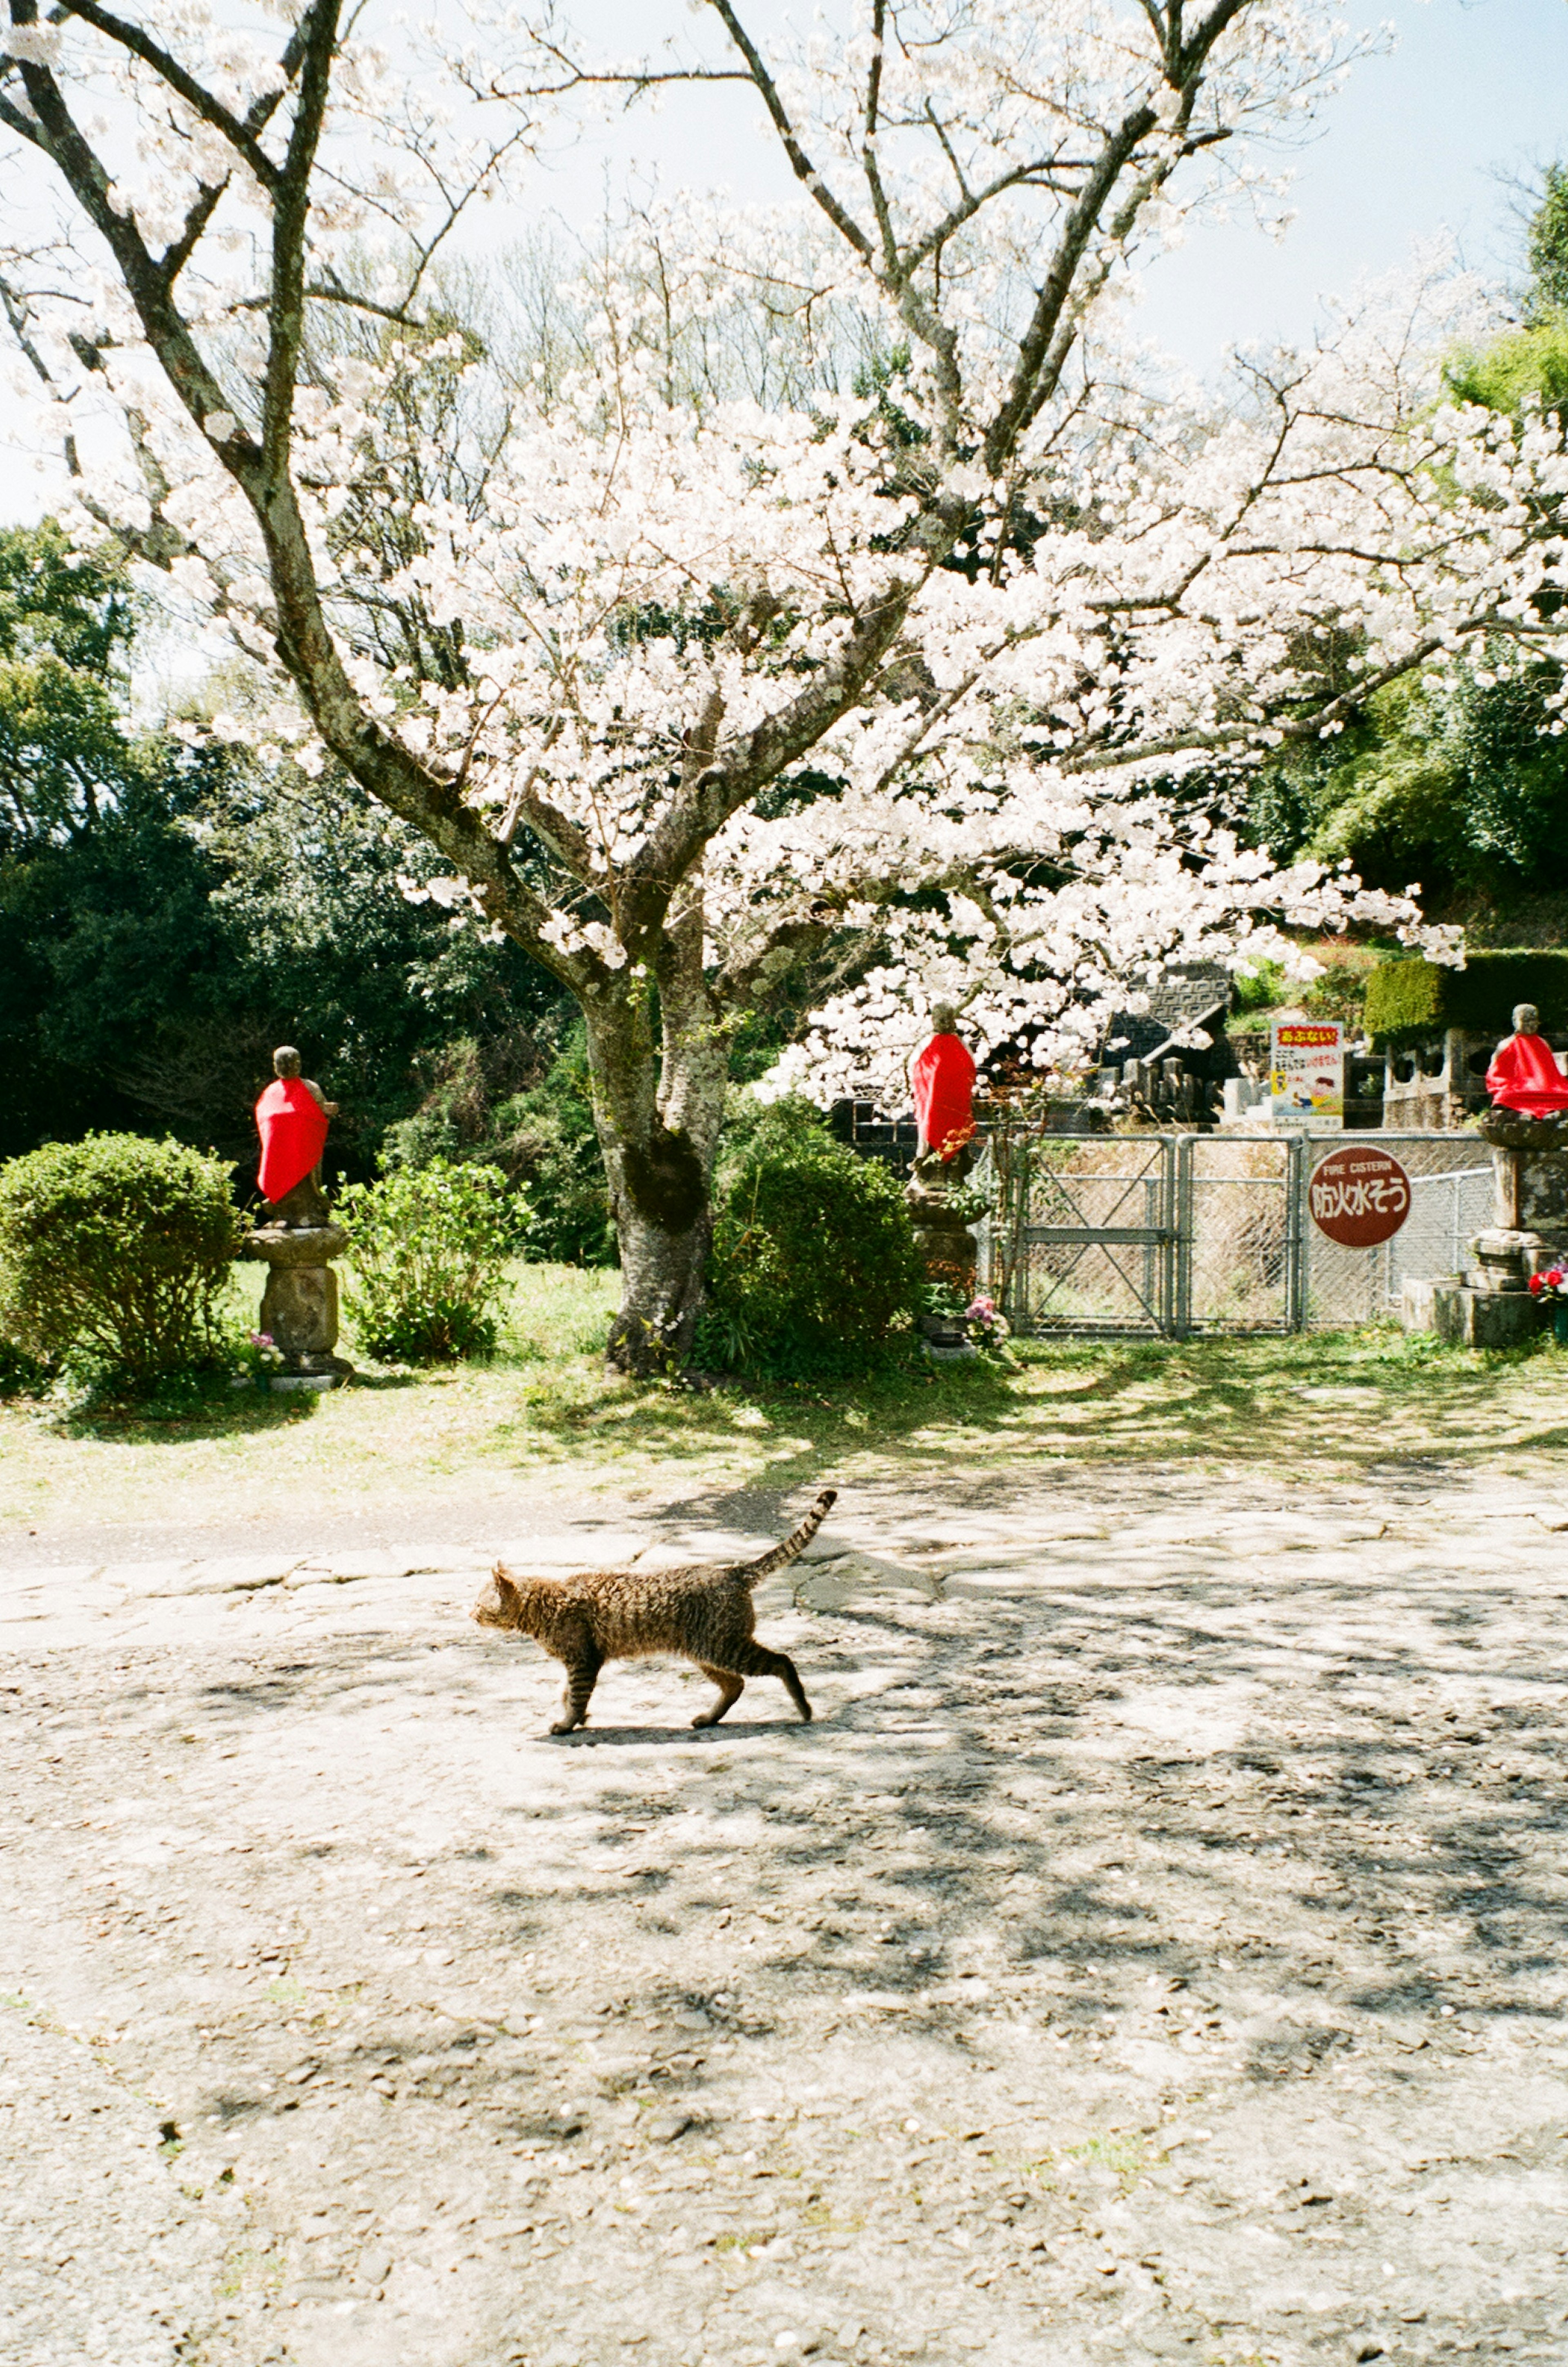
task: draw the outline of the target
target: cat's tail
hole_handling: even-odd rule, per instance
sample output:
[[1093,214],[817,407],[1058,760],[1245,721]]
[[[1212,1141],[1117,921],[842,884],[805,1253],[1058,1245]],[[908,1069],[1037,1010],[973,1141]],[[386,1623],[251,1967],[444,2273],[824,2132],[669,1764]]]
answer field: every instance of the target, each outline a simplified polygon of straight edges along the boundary
[[836,1500],[837,1489],[825,1489],[819,1494],[809,1512],[790,1535],[750,1564],[742,1566],[737,1573],[749,1587],[794,1562],[811,1542]]

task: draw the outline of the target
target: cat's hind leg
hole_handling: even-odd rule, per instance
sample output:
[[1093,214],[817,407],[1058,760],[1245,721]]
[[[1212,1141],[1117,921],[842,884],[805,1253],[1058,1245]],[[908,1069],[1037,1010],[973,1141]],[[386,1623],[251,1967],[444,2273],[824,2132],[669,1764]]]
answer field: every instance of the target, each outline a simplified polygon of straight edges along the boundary
[[803,1688],[795,1664],[786,1655],[772,1650],[752,1639],[735,1646],[727,1655],[730,1670],[741,1676],[772,1675],[784,1683],[803,1722],[812,1722],[813,1711]]
[[692,1719],[692,1727],[700,1728],[716,1726],[744,1690],[744,1679],[729,1671],[706,1662],[698,1662],[702,1670],[719,1690],[719,1698],[714,1706]]
[[563,1694],[561,1716],[548,1729],[552,1735],[568,1733],[586,1724],[588,1705],[603,1664],[603,1657],[592,1646],[585,1644],[566,1661],[567,1680]]

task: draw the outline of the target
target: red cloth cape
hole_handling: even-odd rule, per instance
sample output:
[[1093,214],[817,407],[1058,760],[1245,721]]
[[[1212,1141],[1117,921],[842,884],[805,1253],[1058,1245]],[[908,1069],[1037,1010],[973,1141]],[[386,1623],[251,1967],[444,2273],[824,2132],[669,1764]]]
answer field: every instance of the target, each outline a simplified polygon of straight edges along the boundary
[[1486,1072],[1486,1087],[1496,1105],[1538,1116],[1568,1108],[1568,1083],[1544,1037],[1535,1036],[1511,1037],[1500,1045]]
[[328,1133],[328,1116],[301,1078],[280,1078],[267,1087],[255,1104],[255,1118],[263,1148],[257,1181],[264,1197],[274,1206],[311,1172],[322,1155]]
[[942,1150],[950,1136],[972,1127],[972,1090],[976,1071],[976,1063],[962,1041],[954,1035],[934,1035],[917,1056],[910,1075],[920,1144],[948,1158],[954,1154]]

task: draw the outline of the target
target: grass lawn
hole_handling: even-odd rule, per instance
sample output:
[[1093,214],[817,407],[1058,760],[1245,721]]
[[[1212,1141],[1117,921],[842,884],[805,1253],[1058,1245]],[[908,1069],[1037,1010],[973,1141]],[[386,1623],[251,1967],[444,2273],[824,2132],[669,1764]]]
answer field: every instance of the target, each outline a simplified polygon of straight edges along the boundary
[[1543,1478],[1568,1440],[1568,1354],[1544,1342],[1509,1353],[1464,1353],[1385,1329],[1278,1338],[1021,1343],[1015,1365],[933,1365],[908,1353],[872,1378],[841,1387],[727,1386],[709,1395],[629,1385],[605,1375],[599,1355],[617,1287],[615,1274],[520,1266],[506,1336],[493,1363],[411,1373],[367,1366],[350,1387],[318,1398],[233,1392],[180,1414],[110,1415],[62,1424],[24,1401],[0,1407],[0,1521],[24,1527],[93,1521],[247,1519],[284,1495],[344,1512],[397,1501],[465,1507],[520,1479],[635,1494],[640,1489],[799,1489],[824,1477],[931,1479],[1078,1466],[1162,1464],[1202,1458],[1283,1479],[1350,1479],[1388,1462],[1432,1457],[1467,1465],[1497,1458]]

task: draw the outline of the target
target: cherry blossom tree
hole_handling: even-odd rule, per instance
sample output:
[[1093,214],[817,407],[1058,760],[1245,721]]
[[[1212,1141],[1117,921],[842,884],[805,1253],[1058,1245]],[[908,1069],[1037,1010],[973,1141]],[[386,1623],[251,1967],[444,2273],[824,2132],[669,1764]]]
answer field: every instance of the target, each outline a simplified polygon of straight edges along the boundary
[[[610,1354],[639,1374],[680,1362],[700,1304],[711,1173],[735,1029],[790,967],[817,962],[821,1008],[778,1082],[893,1094],[931,1002],[956,999],[983,1045],[1026,1039],[1043,1069],[1082,1067],[1111,1008],[1175,959],[1294,957],[1287,930],[1371,921],[1421,937],[1416,907],[1307,866],[1281,871],[1227,830],[1214,781],[1287,736],[1331,731],[1376,685],[1483,640],[1495,663],[1555,642],[1566,469],[1556,429],[1442,403],[1416,308],[1374,301],[1314,354],[1254,362],[1224,404],[1162,392],[1128,345],[1123,303],[1138,255],[1173,239],[1190,207],[1269,197],[1248,144],[1315,106],[1350,54],[1318,0],[952,1],[940,11],[866,0],[795,50],[769,54],[728,0],[710,0],[693,51],[601,62],[560,21],[446,17],[423,34],[327,0],[261,12],[248,32],[197,0],[158,11],[11,0],[0,123],[58,195],[62,228],[17,218],[1,288],[20,359],[71,467],[83,530],[115,533],[196,614],[223,626],[274,688],[227,728],[280,764],[340,764],[444,853],[453,916],[511,935],[573,991],[582,1007],[625,1283]],[[695,203],[643,215],[570,292],[565,345],[514,365],[454,299],[442,252],[565,111],[649,94],[678,79],[759,104],[801,193],[796,211],[728,220]],[[749,339],[749,382],[722,359]]]

